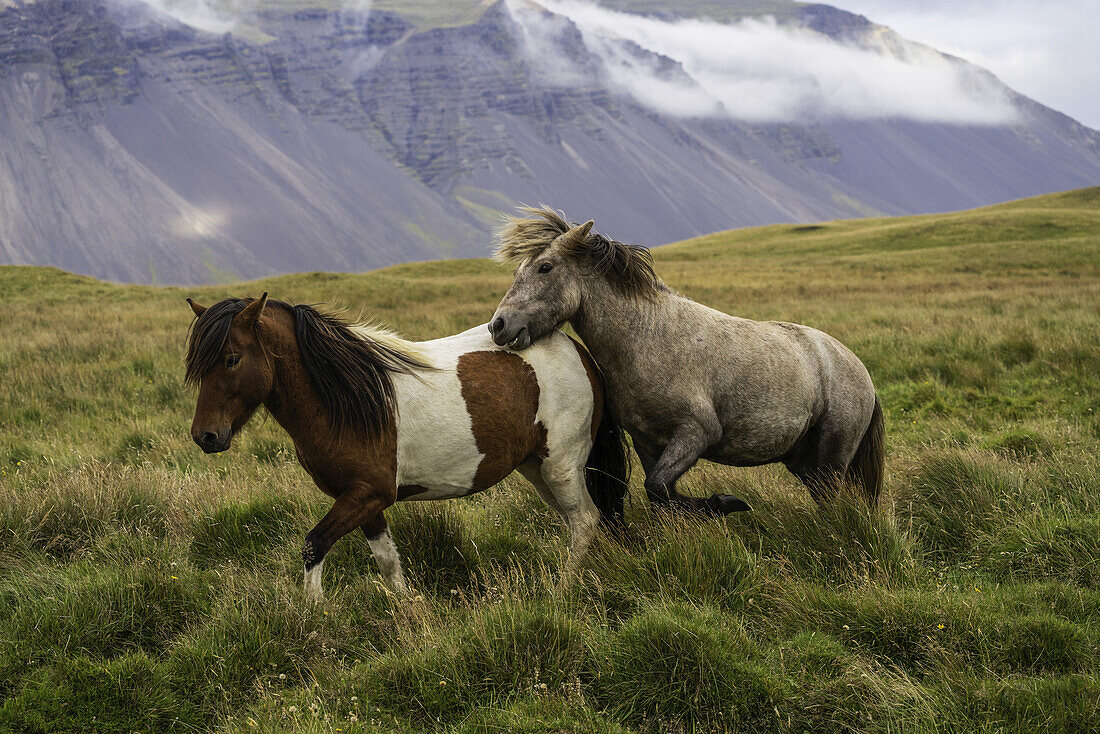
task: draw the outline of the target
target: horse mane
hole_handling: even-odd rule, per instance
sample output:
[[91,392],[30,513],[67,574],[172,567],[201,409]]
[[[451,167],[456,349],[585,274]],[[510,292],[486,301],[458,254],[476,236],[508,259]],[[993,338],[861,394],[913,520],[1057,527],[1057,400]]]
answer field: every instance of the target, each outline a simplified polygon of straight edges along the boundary
[[[591,230],[583,240],[569,239],[561,241],[560,245],[566,256],[582,262],[591,270],[606,278],[608,282],[629,296],[651,298],[668,289],[653,270],[652,255],[647,248],[616,241]],[[543,205],[537,207],[523,207],[519,210],[531,216],[525,217],[509,217],[497,234],[499,245],[493,256],[496,261],[516,267],[545,251],[559,237],[578,225],[569,222],[564,213]]]
[[188,332],[188,347],[185,360],[186,366],[185,381],[188,385],[197,386],[205,374],[212,368],[219,357],[228,339],[233,318],[242,311],[254,299],[225,299],[210,306],[198,317],[193,320]]
[[[360,432],[368,436],[377,436],[387,427],[396,407],[392,377],[394,373],[408,374],[417,369],[430,368],[427,358],[412,343],[398,337],[394,332],[375,325],[348,323],[333,313],[323,312],[310,305],[292,305],[281,301],[269,300],[267,306],[280,308],[290,313],[295,323],[295,334],[304,366],[312,384],[330,414],[335,430]],[[228,338],[233,318],[255,299],[226,299],[211,306],[195,320],[189,333],[186,378],[187,384],[196,385],[217,360]]]

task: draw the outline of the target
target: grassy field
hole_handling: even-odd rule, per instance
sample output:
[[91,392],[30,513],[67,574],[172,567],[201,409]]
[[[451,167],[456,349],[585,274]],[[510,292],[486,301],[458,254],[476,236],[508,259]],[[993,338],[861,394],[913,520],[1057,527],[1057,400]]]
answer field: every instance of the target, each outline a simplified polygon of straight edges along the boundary
[[731,491],[748,498],[756,512],[722,521],[663,521],[649,514],[636,476],[628,508],[631,525],[621,545],[604,540],[578,573],[561,574],[565,528],[518,478],[471,500],[398,507],[388,515],[419,597],[399,601],[383,590],[363,538],[342,539],[324,567],[327,601],[312,605],[300,592],[300,543],[329,505],[296,464],[285,435],[260,415],[226,455],[204,456],[188,437],[194,396],[182,387],[182,353],[190,312],[183,300],[260,293],[298,302],[338,302],[420,339],[452,333],[487,320],[510,278],[487,260],[416,264],[360,275],[304,274],[230,287],[181,289],[116,286],[44,268],[0,267],[0,731],[544,732],[905,731],[1087,731],[1100,729],[1100,199],[1099,187],[957,214],[762,228],[718,234],[656,250],[657,270],[671,285],[705,303],[742,316],[803,322],[833,333],[863,358],[878,386],[887,418],[888,464],[884,505],[872,514],[848,499],[820,511],[784,470],[697,466],[682,485],[689,492]]

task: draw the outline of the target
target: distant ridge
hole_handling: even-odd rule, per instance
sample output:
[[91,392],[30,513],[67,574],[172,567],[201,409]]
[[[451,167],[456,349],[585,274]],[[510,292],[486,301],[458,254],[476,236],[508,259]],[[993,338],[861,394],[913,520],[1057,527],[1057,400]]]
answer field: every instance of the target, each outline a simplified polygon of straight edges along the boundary
[[[1037,248],[1068,240],[1081,241],[1080,250],[1091,270],[1100,277],[1100,186],[1016,200],[970,210],[936,214],[842,220],[804,224],[767,225],[723,231],[651,248],[660,271],[662,262],[698,261],[709,266],[736,266],[739,257],[769,257],[779,252],[812,250],[831,257],[857,257],[883,252],[908,252],[939,248],[980,248],[989,243],[1033,243]],[[470,292],[473,299],[484,296],[487,313],[504,292],[511,275],[489,258],[401,264],[365,273],[295,273],[248,282],[187,288],[183,292],[219,298],[229,293],[268,291],[291,295],[299,287],[315,288],[318,281],[330,284],[335,302],[370,306],[378,297],[371,288],[361,291],[366,282],[386,282],[386,289],[420,281],[442,284],[489,286],[487,292]],[[108,284],[51,266],[0,266],[0,284],[9,295],[67,281],[71,286],[131,290],[137,286]],[[737,288],[747,285],[732,278],[728,287]],[[605,229],[597,221],[597,229],[616,237],[614,230]]]

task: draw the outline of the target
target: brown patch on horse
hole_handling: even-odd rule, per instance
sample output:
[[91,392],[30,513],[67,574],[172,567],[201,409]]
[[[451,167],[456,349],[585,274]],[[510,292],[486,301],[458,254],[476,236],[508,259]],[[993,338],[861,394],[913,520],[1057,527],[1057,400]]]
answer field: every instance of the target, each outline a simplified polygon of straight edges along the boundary
[[475,475],[471,492],[483,491],[505,478],[517,466],[532,456],[542,460],[548,453],[546,428],[537,422],[540,389],[534,369],[517,354],[501,351],[477,351],[464,354],[458,359],[457,370],[463,398],[470,416],[477,449],[483,456]]
[[297,342],[303,363],[317,393],[324,403],[331,420],[338,431],[362,432],[365,436],[379,435],[392,424],[396,403],[391,374],[406,374],[428,367],[416,358],[380,342],[358,336],[349,329],[351,325],[332,314],[325,313],[305,305],[289,307],[295,317]]
[[593,391],[593,411],[591,432],[594,441],[603,416],[604,398],[603,383],[597,366],[586,348],[579,342],[571,337],[569,337],[577,350]]

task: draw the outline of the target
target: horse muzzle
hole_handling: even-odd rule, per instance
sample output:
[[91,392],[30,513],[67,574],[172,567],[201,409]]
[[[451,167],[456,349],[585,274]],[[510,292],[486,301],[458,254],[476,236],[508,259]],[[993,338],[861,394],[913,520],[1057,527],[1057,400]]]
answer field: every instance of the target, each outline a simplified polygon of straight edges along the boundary
[[527,348],[532,343],[530,332],[526,324],[511,323],[503,317],[496,317],[489,325],[489,330],[495,343],[499,346],[506,346],[511,349],[520,350]]
[[232,440],[232,431],[230,430],[221,434],[209,431],[193,434],[193,438],[196,444],[207,454],[218,453],[222,452],[230,448]]

